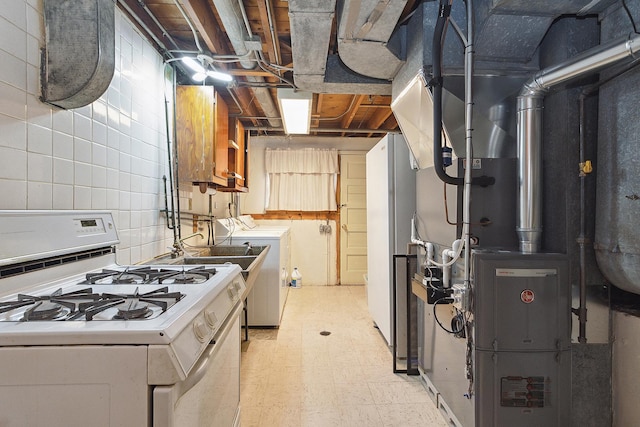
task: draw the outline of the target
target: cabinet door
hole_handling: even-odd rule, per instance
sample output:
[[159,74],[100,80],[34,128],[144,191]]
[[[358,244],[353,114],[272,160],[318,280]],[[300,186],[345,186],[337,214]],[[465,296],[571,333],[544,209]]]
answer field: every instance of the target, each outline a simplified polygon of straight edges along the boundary
[[229,122],[227,105],[219,94],[220,93],[216,93],[215,102],[215,165],[213,170],[214,182],[221,185],[226,186],[229,168],[228,167]]
[[190,183],[211,182],[212,174],[214,167],[214,88],[203,86],[177,86],[176,91],[176,121],[178,164],[178,177],[181,182]]
[[236,172],[242,177],[237,180],[237,185],[241,187],[247,187],[247,175],[248,171],[247,164],[248,157],[246,156],[247,152],[246,137],[245,130],[243,125],[238,119],[236,129],[237,141],[238,149],[236,155]]

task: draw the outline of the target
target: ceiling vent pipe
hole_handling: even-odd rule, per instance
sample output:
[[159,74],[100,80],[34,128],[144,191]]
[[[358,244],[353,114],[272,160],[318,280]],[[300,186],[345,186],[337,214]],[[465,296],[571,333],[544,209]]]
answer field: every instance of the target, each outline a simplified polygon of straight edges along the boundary
[[[240,0],[213,0],[214,5],[222,22],[225,31],[229,39],[236,54],[241,57],[254,58],[251,56],[247,56],[252,50],[256,50],[255,45],[260,46],[260,39],[254,40],[248,28],[248,21]],[[279,117],[280,113],[275,104],[268,88],[252,87],[256,99],[260,105],[266,117]],[[256,62],[252,59],[244,59],[240,61],[241,66],[246,69],[252,69],[256,67]],[[271,127],[282,127],[281,120],[276,118],[267,119]],[[264,83],[264,77],[247,76],[247,81],[255,83]]]
[[41,101],[66,109],[79,108],[94,102],[106,91],[113,77],[115,66],[115,0],[93,0],[61,1],[44,0],[45,46],[42,53],[41,70]]
[[338,27],[338,51],[343,62],[351,69],[360,74],[374,78],[392,80],[404,63],[401,52],[402,48],[401,37],[392,37],[407,0],[344,0],[339,16]]
[[640,35],[632,34],[626,38],[597,46],[563,62],[540,71],[523,86],[517,101],[518,182],[518,207],[517,230],[520,242],[520,250],[524,253],[537,253],[540,249],[542,226],[542,138],[543,101],[545,94],[554,86],[592,74],[626,59],[633,59],[634,54],[640,50]]

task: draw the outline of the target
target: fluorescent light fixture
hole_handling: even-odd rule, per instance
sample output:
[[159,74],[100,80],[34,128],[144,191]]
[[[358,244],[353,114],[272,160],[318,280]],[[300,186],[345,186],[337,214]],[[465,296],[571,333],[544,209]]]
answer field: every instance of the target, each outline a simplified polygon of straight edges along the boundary
[[290,134],[310,134],[310,123],[313,94],[309,92],[299,91],[288,88],[280,88],[276,91],[285,133]]

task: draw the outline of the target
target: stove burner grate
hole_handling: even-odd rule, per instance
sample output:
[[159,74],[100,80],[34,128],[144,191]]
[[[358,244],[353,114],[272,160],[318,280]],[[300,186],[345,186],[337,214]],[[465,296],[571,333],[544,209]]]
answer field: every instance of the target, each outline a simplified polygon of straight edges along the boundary
[[78,306],[77,300],[98,300],[101,296],[93,293],[91,288],[83,289],[67,293],[63,293],[61,288],[48,295],[38,296],[23,294],[17,294],[17,300],[0,302],[0,313],[8,312],[23,307],[27,307],[21,320],[23,321],[44,320],[61,320],[67,315],[76,311]]
[[150,278],[151,281],[156,281],[160,284],[198,284],[204,282],[217,273],[216,268],[193,267],[195,268],[176,270],[159,270],[156,274],[152,274]]
[[22,319],[24,321],[53,320],[60,318],[64,315],[63,305],[56,303],[39,301],[32,307],[25,311],[24,315]]
[[87,273],[85,281],[81,282],[81,284],[141,284],[148,280],[151,274],[153,274],[158,270],[148,267],[144,267],[135,269],[127,268],[121,271],[116,270],[104,269],[98,273]]
[[150,308],[148,304],[141,304],[139,300],[134,299],[125,307],[119,308],[117,313],[114,317],[114,319],[125,320],[136,319],[140,319],[149,317],[153,312]]
[[[93,302],[79,304],[78,311],[72,316],[74,320],[84,315],[85,320],[91,321],[98,314],[112,308],[117,308],[117,312],[113,319],[123,320],[136,319],[144,319],[149,317],[154,313],[150,305],[156,306],[160,308],[162,312],[167,310],[171,301],[175,303],[185,296],[178,292],[169,292],[167,287],[163,287],[144,293],[139,293],[137,287],[133,294],[116,294],[104,293],[100,295],[100,300]],[[148,304],[140,304],[142,302]]]

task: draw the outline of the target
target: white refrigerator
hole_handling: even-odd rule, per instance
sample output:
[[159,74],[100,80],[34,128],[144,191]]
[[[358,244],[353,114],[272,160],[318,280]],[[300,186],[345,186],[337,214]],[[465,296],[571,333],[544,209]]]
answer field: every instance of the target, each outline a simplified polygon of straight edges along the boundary
[[[388,344],[392,345],[393,335],[392,326],[393,254],[407,254],[407,246],[411,237],[411,220],[416,208],[416,175],[411,166],[410,153],[402,134],[387,134],[366,155],[367,238],[367,292],[369,312]],[[404,287],[406,272],[402,263],[398,263],[398,301],[404,301],[406,297]],[[406,343],[406,320],[404,326],[400,323],[398,329],[404,332],[404,337],[398,333],[398,344]],[[405,312],[396,317],[402,321],[407,318]]]

